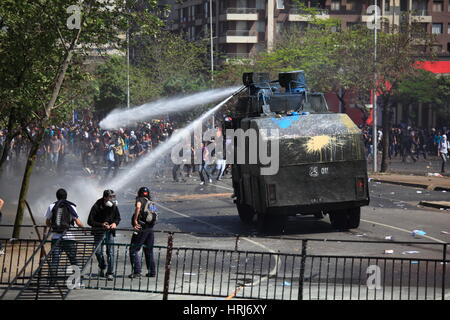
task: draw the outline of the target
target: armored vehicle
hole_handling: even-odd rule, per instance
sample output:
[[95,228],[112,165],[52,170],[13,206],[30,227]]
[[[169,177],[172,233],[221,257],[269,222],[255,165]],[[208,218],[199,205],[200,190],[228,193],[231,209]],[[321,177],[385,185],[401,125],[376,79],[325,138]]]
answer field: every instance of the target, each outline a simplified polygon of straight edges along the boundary
[[[257,132],[258,140],[251,142],[249,136],[245,138],[245,161],[239,164],[237,152],[234,153],[232,176],[235,202],[241,221],[248,224],[256,221],[260,230],[281,229],[288,220],[288,216],[299,215],[313,215],[318,218],[322,218],[328,213],[333,228],[344,229],[358,228],[360,221],[360,207],[369,204],[367,167],[362,132],[346,114],[334,113],[330,112],[323,94],[308,91],[304,71],[294,71],[279,74],[279,80],[270,81],[268,73],[244,73],[243,80],[246,90],[233,107],[230,122],[225,122],[224,133],[229,129]],[[273,161],[278,161],[278,169],[265,174],[263,170],[268,168],[268,164],[260,159],[253,163],[249,160],[254,152],[260,152],[264,144]],[[234,149],[239,151],[237,138],[233,138]]]

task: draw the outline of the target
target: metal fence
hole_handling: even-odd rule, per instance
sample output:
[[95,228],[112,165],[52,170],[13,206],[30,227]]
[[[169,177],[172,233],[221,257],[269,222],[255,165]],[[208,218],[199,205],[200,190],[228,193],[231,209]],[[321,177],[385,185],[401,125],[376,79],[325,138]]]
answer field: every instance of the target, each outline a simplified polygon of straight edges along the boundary
[[[177,246],[177,234],[168,233],[167,244],[154,246],[154,257],[157,271],[155,277],[145,277],[145,271],[141,278],[128,278],[132,271],[129,255],[130,244],[114,243],[114,279],[110,280],[100,277],[96,259],[92,259],[84,269],[83,284],[86,289],[95,289],[161,293],[166,299],[170,294],[195,296],[230,297],[249,299],[300,300],[439,300],[449,299],[450,283],[448,273],[447,244],[420,242],[388,242],[393,245],[412,245],[416,244],[432,246],[439,258],[413,258],[392,256],[317,254],[310,249],[316,244],[323,244],[324,239],[294,239],[301,245],[299,253],[244,251],[238,249],[237,242],[234,249],[197,248]],[[1,275],[0,283],[6,283],[12,279],[29,253],[39,245],[38,241],[22,240],[10,243],[3,240],[7,247],[7,254],[0,258]],[[327,240],[328,244],[360,245],[369,243],[378,244],[378,241],[359,241]],[[272,241],[289,241],[290,239],[277,238]],[[144,271],[145,265],[143,252],[141,251]]]

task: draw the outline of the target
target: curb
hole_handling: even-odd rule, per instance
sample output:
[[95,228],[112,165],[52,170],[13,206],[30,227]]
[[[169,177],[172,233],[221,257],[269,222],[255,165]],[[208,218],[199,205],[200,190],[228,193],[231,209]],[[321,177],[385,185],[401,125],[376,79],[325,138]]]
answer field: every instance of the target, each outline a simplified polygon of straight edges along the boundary
[[434,191],[450,191],[450,187],[438,186],[431,184],[425,184],[415,183],[403,182],[387,180],[378,179],[370,178],[371,180],[372,181],[390,184],[412,187],[421,188]]
[[420,205],[422,206],[435,208],[439,209],[443,208],[444,210],[446,209],[450,209],[450,204],[449,202],[445,202],[445,204],[441,201],[420,201],[419,204]]

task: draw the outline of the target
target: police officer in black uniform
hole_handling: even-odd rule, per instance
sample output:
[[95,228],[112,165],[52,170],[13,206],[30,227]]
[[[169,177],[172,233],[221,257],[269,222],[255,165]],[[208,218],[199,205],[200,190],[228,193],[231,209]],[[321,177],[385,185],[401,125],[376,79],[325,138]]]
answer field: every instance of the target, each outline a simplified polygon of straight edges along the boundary
[[142,264],[139,252],[142,246],[144,246],[144,253],[148,272],[145,276],[150,277],[154,277],[156,273],[153,250],[154,242],[154,235],[153,228],[155,224],[157,216],[157,210],[154,204],[151,200],[150,191],[147,187],[141,187],[138,191],[138,196],[136,197],[135,210],[132,220],[132,226],[135,231],[132,236],[130,248],[130,259],[132,266],[133,273],[128,277],[133,278],[137,278],[141,277]]

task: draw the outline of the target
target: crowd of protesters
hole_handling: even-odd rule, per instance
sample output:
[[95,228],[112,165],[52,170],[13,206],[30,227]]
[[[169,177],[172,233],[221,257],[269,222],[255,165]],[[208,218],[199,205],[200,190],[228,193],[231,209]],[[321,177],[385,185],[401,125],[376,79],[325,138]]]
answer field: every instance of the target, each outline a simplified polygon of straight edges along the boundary
[[[445,164],[448,158],[448,153],[447,138],[450,133],[450,129],[445,127],[440,129],[431,128],[431,129],[414,128],[409,126],[403,126],[395,126],[390,130],[388,155],[389,161],[394,158],[398,158],[407,163],[410,158],[414,163],[422,156],[424,160],[430,157],[439,157],[442,161],[441,172],[445,172]],[[367,159],[373,159],[373,128],[365,126],[361,128],[363,133],[364,140],[367,152]],[[377,150],[383,151],[383,134],[380,128],[377,132]]]
[[[102,169],[106,167],[106,176],[110,174],[116,175],[119,168],[135,160],[155,148],[173,133],[173,123],[161,120],[153,120],[149,122],[145,122],[133,129],[121,129],[114,131],[103,130],[93,121],[47,127],[45,131],[43,141],[37,153],[36,164],[37,170],[42,169],[54,172],[60,172],[65,169],[66,154],[72,153],[80,159],[84,169],[91,174],[102,174]],[[12,140],[6,166],[13,168],[21,162],[29,153],[31,145],[29,138],[19,134]],[[0,129],[0,149],[4,146],[6,131]],[[32,137],[37,134],[37,129],[29,128],[27,133]]]

